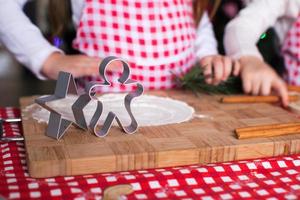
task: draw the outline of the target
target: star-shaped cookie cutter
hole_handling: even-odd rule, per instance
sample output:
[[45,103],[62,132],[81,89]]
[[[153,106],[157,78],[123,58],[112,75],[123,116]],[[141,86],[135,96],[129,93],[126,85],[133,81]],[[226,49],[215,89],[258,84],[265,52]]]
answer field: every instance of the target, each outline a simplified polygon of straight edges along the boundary
[[49,111],[50,111],[50,115],[47,128],[46,135],[52,138],[59,139],[63,136],[65,132],[73,122],[67,119],[64,119],[60,113],[49,106],[46,104],[49,102],[66,98],[67,94],[71,94],[78,95],[78,93],[76,85],[73,77],[72,74],[65,72],[60,72],[57,80],[56,85],[55,91],[53,95],[39,97],[39,98],[35,99],[35,102],[41,106]]
[[[120,127],[128,134],[131,134],[137,131],[138,124],[131,110],[131,103],[134,98],[142,95],[143,91],[143,86],[139,83],[131,79],[130,78],[130,68],[128,63],[120,58],[111,56],[103,59],[99,67],[99,74],[105,82],[91,82],[86,85],[85,93],[79,95],[73,76],[69,73],[65,72],[60,72],[58,78],[54,95],[45,96],[36,99],[35,102],[51,112],[46,133],[46,135],[52,138],[59,139],[64,135],[66,131],[72,123],[85,130],[91,130],[97,137],[103,137],[107,135],[115,118]],[[106,69],[114,61],[120,61],[123,66],[123,72],[121,76],[118,80],[119,83],[127,85],[132,84],[136,84],[136,89],[127,94],[124,99],[124,104],[131,120],[130,125],[124,126],[118,117],[114,112],[110,111],[104,121],[102,128],[99,129],[99,123],[103,110],[103,104],[95,96],[94,89],[97,87],[107,87],[111,85],[106,76]],[[63,118],[63,116],[57,111],[47,105],[47,102],[66,98],[67,94],[74,94],[78,96],[77,100],[72,104],[72,110],[75,122]],[[83,110],[92,99],[97,100],[97,106],[89,124],[87,124],[83,111]]]

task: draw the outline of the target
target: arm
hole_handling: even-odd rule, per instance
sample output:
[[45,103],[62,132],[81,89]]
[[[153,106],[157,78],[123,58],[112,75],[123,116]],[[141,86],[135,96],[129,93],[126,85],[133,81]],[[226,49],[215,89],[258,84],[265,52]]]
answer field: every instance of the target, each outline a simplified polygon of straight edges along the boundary
[[[197,31],[196,42],[195,40],[196,54],[197,58],[200,60],[200,64],[203,68],[207,83],[216,85],[223,81],[224,81],[228,78],[232,71],[235,76],[237,69],[239,69],[238,63],[234,63],[229,57],[225,57],[220,55],[218,55],[217,44],[214,33],[213,28],[207,13],[204,13],[198,27]],[[235,64],[235,69],[233,72],[233,67]]]
[[283,15],[286,9],[286,0],[254,0],[249,5],[240,12],[238,16],[234,19],[226,26],[224,38],[224,44],[227,55],[228,55],[235,59],[238,59],[243,56],[255,56],[261,59],[263,59],[256,45],[260,37],[269,27],[273,26],[279,17]]
[[263,61],[263,58],[258,49],[256,44],[260,37],[269,27],[273,26],[279,17],[285,14],[287,1],[281,0],[273,1],[275,0],[253,0],[253,2],[249,4],[249,6],[242,10],[238,16],[228,24],[225,30],[224,45],[228,55],[235,59],[239,59],[240,63],[240,74],[243,84],[244,93],[250,93],[254,95],[269,95],[273,89],[281,98],[284,106],[288,105],[288,95],[286,86],[284,82],[268,64]]
[[11,53],[13,53],[17,60],[21,63],[27,67],[40,79],[44,79],[41,73],[42,66],[46,60],[52,53],[56,52],[60,52],[60,50],[50,44],[43,36],[39,29],[34,25],[30,21],[23,12],[22,8],[26,1],[27,0],[0,0],[0,40]]
[[214,55],[218,54],[217,45],[217,41],[216,41],[212,25],[209,18],[207,13],[205,12],[202,17],[197,29],[195,45],[196,51],[196,55],[198,59],[200,59],[206,56]]
[[60,71],[70,72],[75,77],[94,75],[98,75],[98,66],[101,60],[102,59],[87,56],[85,55],[64,55],[61,50],[51,45],[43,36],[39,29],[34,25],[30,21],[25,15],[22,10],[23,5],[25,4],[27,0],[0,0],[0,41],[7,47],[10,52],[12,52],[18,61],[30,69],[38,78],[43,79],[47,78],[56,79]]

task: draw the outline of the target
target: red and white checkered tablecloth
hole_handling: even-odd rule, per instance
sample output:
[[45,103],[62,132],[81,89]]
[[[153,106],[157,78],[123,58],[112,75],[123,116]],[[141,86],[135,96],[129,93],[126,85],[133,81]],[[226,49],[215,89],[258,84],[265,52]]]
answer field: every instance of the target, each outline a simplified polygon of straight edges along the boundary
[[[29,177],[26,162],[24,144],[23,142],[15,143],[0,143],[0,198],[11,199],[101,199],[103,194],[104,189],[110,186],[121,184],[131,184],[133,188],[134,192],[126,196],[122,196],[122,199],[229,199],[266,199],[270,200],[281,199],[300,199],[300,155],[270,158],[204,165],[195,165],[157,169],[142,170],[123,172],[66,177],[58,177],[42,179],[34,179]],[[21,124],[5,124],[5,133],[8,135],[21,135]],[[14,117],[18,117],[20,113],[19,109],[10,108],[0,109],[0,117],[5,118]]]

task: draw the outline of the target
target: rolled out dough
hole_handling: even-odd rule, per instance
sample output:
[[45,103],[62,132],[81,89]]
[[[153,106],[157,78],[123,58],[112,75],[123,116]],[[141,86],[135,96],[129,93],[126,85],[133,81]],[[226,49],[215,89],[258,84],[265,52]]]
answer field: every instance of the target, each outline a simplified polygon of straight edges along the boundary
[[[190,106],[184,102],[165,97],[161,97],[149,95],[143,95],[133,100],[131,105],[132,111],[138,122],[139,126],[154,126],[178,123],[181,123],[189,120],[193,117],[195,110]],[[129,117],[124,105],[124,100],[125,94],[106,94],[98,97],[103,104],[103,112],[100,119],[100,123],[102,123],[110,110],[116,114],[124,125],[129,125],[130,121]],[[53,101],[48,103],[49,106],[59,112],[65,118],[74,121],[74,119],[71,108],[77,97],[71,95],[66,98],[61,100]],[[32,113],[32,117],[40,122],[48,122],[50,112],[36,104],[33,104],[25,108]],[[89,123],[95,111],[96,105],[96,100],[92,100],[84,109],[84,113],[87,123]]]

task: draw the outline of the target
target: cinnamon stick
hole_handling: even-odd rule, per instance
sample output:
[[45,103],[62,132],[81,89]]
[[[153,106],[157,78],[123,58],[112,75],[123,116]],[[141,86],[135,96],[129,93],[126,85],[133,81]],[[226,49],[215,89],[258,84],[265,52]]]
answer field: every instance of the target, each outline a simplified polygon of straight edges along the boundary
[[289,91],[300,92],[300,86],[289,85],[287,86],[288,90]]
[[292,123],[274,124],[267,125],[255,126],[246,127],[242,128],[237,128],[235,131],[236,134],[238,139],[243,139],[261,137],[270,137],[284,135],[289,134],[293,134],[300,133],[300,122],[296,122]]
[[[267,96],[253,96],[241,95],[239,96],[230,96],[222,97],[221,100],[222,103],[275,103],[280,101],[280,97],[278,96],[271,96],[273,95]],[[294,102],[300,100],[299,95],[289,95],[289,100],[290,102]]]

